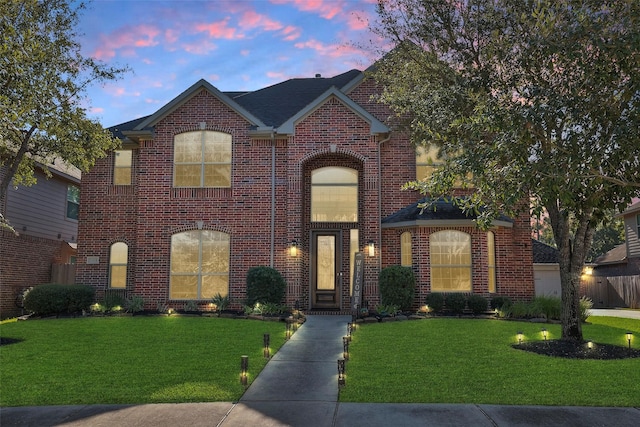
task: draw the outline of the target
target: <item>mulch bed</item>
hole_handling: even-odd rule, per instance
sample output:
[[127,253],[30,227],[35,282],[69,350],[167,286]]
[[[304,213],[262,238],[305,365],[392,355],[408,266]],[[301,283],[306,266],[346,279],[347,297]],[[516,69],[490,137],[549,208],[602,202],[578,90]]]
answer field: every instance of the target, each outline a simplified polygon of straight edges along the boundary
[[553,357],[576,359],[617,360],[615,359],[640,358],[640,350],[607,344],[593,343],[592,349],[588,348],[587,342],[579,342],[559,340],[549,340],[547,341],[528,342],[520,344],[514,344],[513,348]]

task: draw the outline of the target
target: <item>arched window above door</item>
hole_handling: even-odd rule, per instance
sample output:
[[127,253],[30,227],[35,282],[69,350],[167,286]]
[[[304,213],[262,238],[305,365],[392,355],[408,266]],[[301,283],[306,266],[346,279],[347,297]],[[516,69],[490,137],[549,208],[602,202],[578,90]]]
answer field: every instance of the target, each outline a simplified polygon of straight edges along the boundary
[[330,166],[316,169],[311,172],[311,222],[358,222],[358,171],[347,167],[336,167]]

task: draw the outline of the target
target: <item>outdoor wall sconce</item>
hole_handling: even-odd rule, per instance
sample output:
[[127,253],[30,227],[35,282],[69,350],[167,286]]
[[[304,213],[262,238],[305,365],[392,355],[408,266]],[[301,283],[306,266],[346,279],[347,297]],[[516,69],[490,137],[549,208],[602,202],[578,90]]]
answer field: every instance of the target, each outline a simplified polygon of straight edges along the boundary
[[338,362],[338,383],[339,387],[344,386],[345,384],[345,360],[343,359],[338,359],[337,364]]
[[270,348],[269,350],[270,342],[270,335],[268,334],[264,334],[263,338],[264,350],[264,357],[267,359],[271,358],[270,357]]
[[344,338],[343,336],[343,356],[344,360],[349,360],[349,337],[345,336]]
[[543,336],[544,341],[548,340],[547,339],[547,329],[542,327],[541,332]]
[[245,386],[247,385],[248,367],[248,356],[244,355],[242,356],[241,357],[241,373],[240,380],[242,385]]
[[298,253],[298,244],[296,240],[292,240],[289,246],[289,253],[291,257],[297,257]]
[[370,257],[374,257],[375,255],[375,242],[372,240],[371,239],[368,243],[368,256]]
[[519,331],[518,330],[517,335],[518,343],[521,344],[522,344],[523,338],[523,332]]
[[626,332],[626,336],[628,343],[628,347],[630,351],[631,348],[631,344],[632,334],[633,336],[632,332]]

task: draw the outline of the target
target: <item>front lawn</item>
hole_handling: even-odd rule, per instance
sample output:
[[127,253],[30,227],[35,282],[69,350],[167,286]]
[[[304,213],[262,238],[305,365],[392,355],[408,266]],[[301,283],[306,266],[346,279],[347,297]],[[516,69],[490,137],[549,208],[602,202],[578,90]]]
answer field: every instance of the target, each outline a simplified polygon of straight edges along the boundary
[[249,355],[249,382],[257,375],[266,363],[263,354],[263,334],[270,333],[272,354],[284,343],[285,328],[282,322],[229,319],[221,318],[136,316],[122,317],[34,320],[1,324],[0,337],[22,340],[16,343],[0,346],[0,406],[13,406],[87,404],[226,401],[237,401],[245,390],[239,380],[241,355]]
[[[346,386],[340,391],[340,402],[465,403],[523,405],[624,406],[640,406],[640,358],[616,360],[583,360],[549,357],[512,348],[517,341],[516,332],[523,331],[525,343],[530,340],[542,340],[541,327],[549,330],[549,339],[558,339],[561,333],[560,325],[494,320],[452,319],[436,318],[419,321],[381,323],[362,325],[354,334],[350,347],[350,359],[346,365]],[[625,332],[633,331],[632,348],[640,348],[640,320],[605,317],[589,317],[590,324],[583,325],[584,339],[627,347]]]

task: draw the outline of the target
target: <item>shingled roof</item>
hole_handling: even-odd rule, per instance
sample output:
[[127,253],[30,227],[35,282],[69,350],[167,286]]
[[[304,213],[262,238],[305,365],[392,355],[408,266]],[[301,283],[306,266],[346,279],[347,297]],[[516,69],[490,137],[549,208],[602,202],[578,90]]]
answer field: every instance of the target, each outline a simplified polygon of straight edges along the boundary
[[[444,199],[438,199],[432,202],[431,206],[423,210],[419,205],[430,200],[425,198],[402,209],[382,220],[382,228],[393,228],[424,225],[427,226],[437,226],[444,225],[448,226],[459,225],[463,226],[472,225],[477,216],[473,214],[468,215],[452,202]],[[494,221],[494,224],[507,227],[513,227],[513,220],[506,216],[502,215]]]
[[534,264],[551,264],[559,262],[558,257],[558,250],[551,246],[534,239],[532,239],[533,261]]

